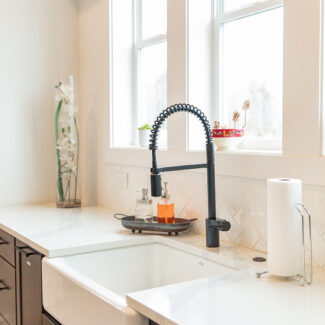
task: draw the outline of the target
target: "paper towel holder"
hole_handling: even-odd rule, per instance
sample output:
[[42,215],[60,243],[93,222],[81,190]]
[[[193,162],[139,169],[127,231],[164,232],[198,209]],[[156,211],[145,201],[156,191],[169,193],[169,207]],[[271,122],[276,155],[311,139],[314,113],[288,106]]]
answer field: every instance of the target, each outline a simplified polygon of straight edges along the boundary
[[[301,276],[300,274],[293,276],[287,278],[293,278],[302,286],[307,285],[305,284],[311,285],[313,280],[312,259],[312,243],[311,222],[311,214],[303,203],[296,203],[295,206],[301,217],[302,233],[302,257],[303,269],[303,273]],[[305,219],[303,211],[304,210],[308,216],[308,228],[309,234],[310,256],[310,274],[309,279],[308,281],[306,273],[305,240],[305,228],[304,230]],[[263,271],[265,272],[260,272],[256,273],[256,277],[259,278],[264,274],[268,274],[268,271]]]

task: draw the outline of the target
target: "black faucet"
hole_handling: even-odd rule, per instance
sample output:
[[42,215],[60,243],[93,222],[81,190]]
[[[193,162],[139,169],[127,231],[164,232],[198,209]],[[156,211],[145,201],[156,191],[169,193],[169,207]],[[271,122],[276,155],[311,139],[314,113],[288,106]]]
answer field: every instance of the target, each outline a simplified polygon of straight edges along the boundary
[[[219,231],[228,231],[232,225],[227,221],[222,219],[216,218],[215,184],[214,153],[214,148],[211,136],[210,124],[207,118],[201,110],[189,104],[176,104],[165,109],[157,118],[153,126],[150,137],[150,143],[149,148],[152,152],[151,184],[151,193],[153,197],[157,197],[161,196],[161,172],[196,169],[201,168],[207,168],[208,204],[208,217],[206,220],[206,247],[220,247]],[[206,149],[207,163],[203,164],[186,165],[158,168],[156,156],[157,144],[157,139],[160,127],[167,118],[178,112],[187,112],[196,116],[202,123],[205,131],[206,143]]]

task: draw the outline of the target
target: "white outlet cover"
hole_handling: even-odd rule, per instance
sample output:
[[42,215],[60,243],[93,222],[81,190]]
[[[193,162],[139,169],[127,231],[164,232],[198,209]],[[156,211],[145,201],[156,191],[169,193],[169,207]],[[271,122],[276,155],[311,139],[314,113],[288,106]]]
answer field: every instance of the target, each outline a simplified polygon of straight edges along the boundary
[[120,171],[116,173],[116,183],[118,188],[121,189],[127,189],[128,187],[128,173],[126,172],[120,172]]

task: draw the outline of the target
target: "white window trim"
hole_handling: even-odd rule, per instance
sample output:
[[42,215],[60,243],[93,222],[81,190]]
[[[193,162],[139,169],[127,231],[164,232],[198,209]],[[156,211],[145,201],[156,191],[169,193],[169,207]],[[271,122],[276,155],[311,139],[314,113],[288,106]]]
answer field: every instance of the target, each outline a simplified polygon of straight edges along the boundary
[[[322,132],[323,118],[321,100],[322,79],[320,72],[322,65],[321,43],[322,33],[320,29],[322,12],[321,0],[308,0],[308,11],[305,0],[283,0],[285,21],[284,37],[283,128],[283,138],[282,153],[237,151],[231,152],[216,152],[216,175],[258,179],[262,180],[272,177],[292,177],[301,178],[304,183],[325,186],[325,159],[322,155]],[[187,56],[187,0],[168,0],[168,56],[174,59],[168,61],[168,105],[179,102],[187,102],[188,92],[187,77],[188,73]],[[185,114],[180,113],[168,118],[168,149],[159,151],[158,161],[159,165],[173,165],[185,163],[198,163],[205,160],[205,152],[189,152],[187,144],[187,118]],[[110,136],[105,139],[105,163],[151,168],[151,151],[137,148],[111,148]],[[107,122],[111,121],[109,112],[107,112]],[[106,88],[111,89],[109,83]],[[108,62],[107,71],[110,71]]]

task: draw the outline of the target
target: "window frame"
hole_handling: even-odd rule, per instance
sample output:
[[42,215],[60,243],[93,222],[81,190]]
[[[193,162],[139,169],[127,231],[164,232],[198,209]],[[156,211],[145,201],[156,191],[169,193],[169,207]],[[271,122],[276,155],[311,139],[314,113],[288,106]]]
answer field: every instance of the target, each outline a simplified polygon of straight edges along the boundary
[[[305,0],[283,0],[284,10],[284,50],[283,113],[283,127],[282,152],[255,150],[238,150],[230,152],[216,152],[215,156],[216,166],[216,174],[220,176],[240,177],[264,180],[271,177],[292,177],[301,178],[305,184],[325,185],[325,174],[323,150],[323,116],[321,88],[322,84],[322,41],[323,33],[321,29],[323,12],[322,4],[324,0],[309,0],[307,12]],[[167,105],[179,102],[187,102],[188,96],[187,78],[188,74],[188,49],[187,20],[188,0],[168,0],[168,20],[167,29],[168,52],[167,79]],[[181,113],[168,118],[168,149],[158,151],[158,161],[160,166],[181,164],[198,163],[205,160],[205,151],[188,151],[187,122],[187,116]],[[104,163],[151,168],[151,153],[148,149],[132,148],[111,148],[110,136],[104,138]],[[111,122],[112,105],[106,112],[107,121]],[[108,58],[106,69],[110,71],[110,58]],[[109,79],[106,88],[111,90]],[[204,173],[204,171],[198,170],[193,172]],[[318,171],[311,174],[311,170]],[[264,3],[258,3],[261,7]],[[242,9],[243,13],[248,9]]]
[[[231,11],[224,12],[224,0],[214,0],[213,5],[214,9],[213,18],[213,45],[213,55],[212,53],[213,60],[212,64],[214,73],[213,83],[213,106],[211,110],[211,114],[210,119],[212,120],[222,121],[224,116],[224,112],[222,108],[223,104],[222,92],[222,70],[221,72],[222,57],[221,53],[222,49],[223,25],[234,21],[263,13],[272,10],[283,7],[284,5],[283,0],[269,0],[261,2],[256,2],[245,6],[239,7]],[[254,150],[275,150],[281,152],[282,148],[282,142],[274,139],[269,140],[264,138],[260,139],[255,137],[244,137],[241,147],[242,148]]]

